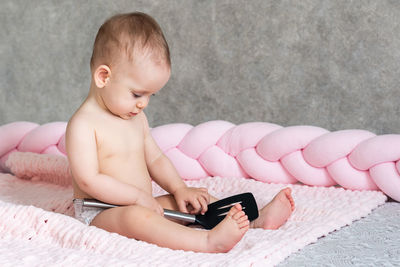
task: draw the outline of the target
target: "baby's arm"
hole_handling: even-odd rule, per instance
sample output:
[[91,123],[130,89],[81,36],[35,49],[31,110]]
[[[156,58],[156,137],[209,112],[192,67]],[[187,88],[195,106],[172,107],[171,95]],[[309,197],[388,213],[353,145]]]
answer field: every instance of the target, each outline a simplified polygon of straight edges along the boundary
[[187,206],[190,204],[193,209],[191,212],[194,213],[202,212],[203,213],[207,211],[207,206],[210,201],[210,196],[206,188],[193,188],[187,187],[185,183],[182,180],[176,169],[168,158],[162,152],[151,135],[147,120],[145,116],[144,116],[145,142],[145,151],[147,167],[152,178],[165,190],[174,196],[180,210],[184,212],[188,212]]
[[154,210],[160,214],[164,214],[162,208],[152,196],[132,185],[122,182],[107,175],[100,173],[98,164],[96,140],[94,127],[90,125],[90,121],[75,117],[69,122],[66,133],[66,146],[69,163],[73,177],[79,188],[94,198],[111,204],[120,205],[127,205],[138,204]]

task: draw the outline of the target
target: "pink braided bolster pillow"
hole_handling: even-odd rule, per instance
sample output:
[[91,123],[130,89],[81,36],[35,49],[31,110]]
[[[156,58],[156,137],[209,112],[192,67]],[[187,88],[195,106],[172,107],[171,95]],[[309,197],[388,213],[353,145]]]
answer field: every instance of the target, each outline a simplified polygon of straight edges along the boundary
[[[346,130],[330,132],[325,129],[313,126],[301,126],[283,127],[275,124],[259,122],[237,125],[224,121],[209,121],[194,127],[188,124],[170,124],[152,128],[152,134],[160,147],[171,160],[184,179],[198,179],[209,176],[238,177],[253,178],[260,181],[275,183],[295,183],[299,181],[307,185],[330,186],[338,184],[348,189],[361,190],[381,190],[394,199],[400,202],[400,135],[383,135],[379,136],[364,130]],[[0,168],[6,171],[5,162],[11,152],[17,151],[47,154],[65,155],[65,122],[55,122],[42,125],[28,122],[16,122],[0,126]]]

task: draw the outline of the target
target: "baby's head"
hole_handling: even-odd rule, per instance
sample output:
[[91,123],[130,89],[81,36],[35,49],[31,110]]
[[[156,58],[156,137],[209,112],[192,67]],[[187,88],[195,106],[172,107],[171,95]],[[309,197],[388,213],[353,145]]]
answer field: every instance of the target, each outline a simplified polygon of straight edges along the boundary
[[160,90],[168,82],[170,75],[170,57],[168,45],[160,28],[156,21],[148,15],[137,12],[133,13],[116,15],[105,22],[99,30],[94,44],[93,53],[91,60],[92,83],[91,90],[97,93],[100,106],[117,116],[128,119],[142,111],[148,104],[151,96]]
[[96,67],[103,64],[112,67],[119,63],[122,59],[128,59],[133,63],[139,58],[144,56],[149,57],[156,62],[162,64],[166,64],[169,68],[171,64],[170,57],[169,48],[161,29],[157,22],[153,18],[146,14],[138,12],[116,15],[107,20],[100,28],[97,34],[94,45],[90,65],[93,73]]

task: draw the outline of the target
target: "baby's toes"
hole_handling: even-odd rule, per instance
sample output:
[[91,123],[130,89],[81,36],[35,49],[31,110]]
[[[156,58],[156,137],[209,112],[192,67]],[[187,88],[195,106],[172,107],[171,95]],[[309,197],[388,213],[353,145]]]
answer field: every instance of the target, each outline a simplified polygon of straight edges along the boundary
[[286,195],[289,196],[291,195],[292,189],[289,187],[287,187],[283,189]]
[[232,218],[237,221],[243,217],[246,216],[245,212],[243,211],[239,211],[233,215]]
[[239,229],[249,228],[250,224],[249,220],[246,219],[239,223],[238,224]]
[[232,218],[238,213],[242,211],[242,208],[240,204],[235,204],[229,211],[227,215],[228,217],[232,217]]
[[236,220],[238,224],[241,224],[242,222],[249,221],[248,218],[248,217],[249,216],[245,215],[241,217]]
[[295,208],[295,203],[292,199],[292,201],[290,201],[291,207],[292,212]]

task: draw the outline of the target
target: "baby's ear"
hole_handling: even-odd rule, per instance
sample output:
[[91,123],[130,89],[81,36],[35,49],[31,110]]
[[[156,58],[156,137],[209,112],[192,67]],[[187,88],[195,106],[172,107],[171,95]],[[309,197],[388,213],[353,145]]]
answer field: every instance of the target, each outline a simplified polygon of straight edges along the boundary
[[93,78],[95,83],[98,88],[102,88],[106,85],[109,80],[111,75],[111,71],[109,67],[106,65],[101,65],[97,67],[93,75]]

